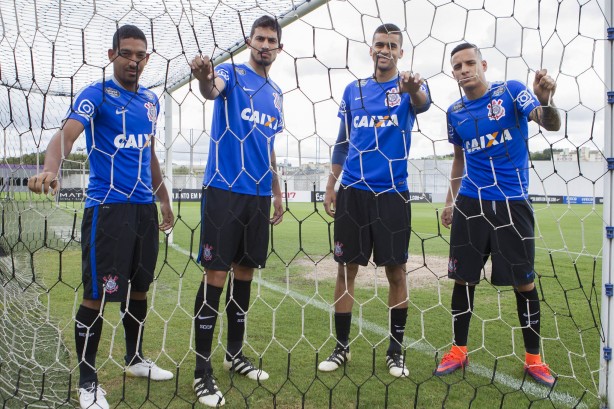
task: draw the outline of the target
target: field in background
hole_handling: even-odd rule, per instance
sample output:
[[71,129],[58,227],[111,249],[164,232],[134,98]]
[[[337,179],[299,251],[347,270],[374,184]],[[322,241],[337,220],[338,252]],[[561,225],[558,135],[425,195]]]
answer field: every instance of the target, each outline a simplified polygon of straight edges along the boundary
[[[545,359],[560,378],[549,399],[547,390],[523,378],[522,363],[524,354],[513,292],[506,288],[496,288],[484,281],[476,292],[476,306],[470,334],[471,365],[464,375],[460,373],[439,379],[432,376],[438,357],[451,342],[450,280],[446,279],[448,230],[440,229],[436,205],[416,204],[412,207],[413,230],[409,263],[410,307],[407,331],[409,378],[396,380],[389,375],[383,361],[388,342],[387,293],[384,271],[370,267],[361,270],[354,311],[352,361],[345,370],[330,374],[317,373],[317,362],[327,356],[334,345],[331,308],[336,268],[331,254],[332,227],[320,204],[290,203],[282,224],[273,228],[271,253],[266,268],[257,272],[257,279],[252,288],[252,305],[249,311],[246,354],[261,362],[272,378],[261,385],[231,376],[221,368],[225,339],[223,313],[218,321],[219,336],[213,362],[220,387],[226,394],[228,407],[302,407],[384,407],[475,407],[525,407],[535,400],[534,407],[572,407],[582,398],[581,407],[595,407],[599,364],[599,322],[602,231],[601,206],[564,205],[536,206],[539,238],[536,265],[542,299],[542,330]],[[132,407],[191,407],[195,400],[191,385],[194,362],[192,323],[194,297],[203,273],[190,254],[198,253],[199,203],[175,203],[177,219],[172,246],[162,244],[158,262],[158,275],[150,294],[150,307],[145,336],[145,353],[163,367],[175,370],[179,381],[151,384],[141,379],[124,379],[122,370],[124,349],[123,330],[117,305],[109,304],[105,312],[105,326],[98,359],[101,381],[113,406],[122,399]],[[54,246],[45,246],[41,238],[24,251],[34,253],[34,270],[41,286],[40,300],[58,326],[70,355],[67,366],[72,369],[76,366],[73,343],[73,316],[80,299],[80,251],[76,240],[58,240]],[[62,215],[63,226],[46,227],[57,235],[79,231],[80,211],[52,210]],[[44,226],[29,226],[34,231]]]

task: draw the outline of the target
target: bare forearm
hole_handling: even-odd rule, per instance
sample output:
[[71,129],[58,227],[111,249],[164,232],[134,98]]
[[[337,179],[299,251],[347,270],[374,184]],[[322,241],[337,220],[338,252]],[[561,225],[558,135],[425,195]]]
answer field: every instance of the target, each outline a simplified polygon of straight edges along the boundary
[[62,131],[58,131],[51,139],[45,153],[45,158],[43,171],[57,174],[59,171],[62,159],[71,153],[74,141],[69,138],[65,138],[62,133]]
[[272,191],[273,195],[281,195],[282,191],[281,190],[281,186],[277,170],[276,159],[276,155],[274,151],[273,152],[271,156],[271,161],[272,183]]
[[549,131],[558,131],[561,126],[561,122],[560,115],[558,110],[551,100],[550,106],[546,106],[542,105],[536,112],[537,116],[537,122],[544,128]]
[[331,168],[331,172],[329,175],[326,189],[334,189],[335,186],[338,180],[342,170],[342,166],[338,164],[333,164]]

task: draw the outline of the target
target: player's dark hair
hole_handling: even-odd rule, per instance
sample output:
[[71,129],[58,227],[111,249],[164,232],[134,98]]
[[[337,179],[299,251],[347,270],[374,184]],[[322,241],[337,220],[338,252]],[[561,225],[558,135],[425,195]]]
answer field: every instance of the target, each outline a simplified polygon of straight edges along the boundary
[[277,32],[278,43],[281,43],[282,30],[281,26],[278,21],[274,18],[268,15],[264,15],[255,20],[252,26],[250,34],[250,39],[254,35],[256,28],[269,28]]
[[395,34],[399,36],[400,42],[400,46],[402,46],[403,40],[403,36],[400,28],[396,25],[391,23],[386,23],[388,24],[383,24],[376,28],[375,32],[374,33],[374,38],[377,33],[390,34]]
[[124,25],[117,29],[113,37],[112,46],[115,51],[119,50],[119,44],[121,39],[131,38],[144,41],[147,47],[147,40],[145,35],[142,30],[137,27],[133,25]]
[[451,58],[458,52],[467,49],[474,49],[479,59],[482,60],[482,55],[480,49],[474,44],[465,42],[458,45],[451,51]]

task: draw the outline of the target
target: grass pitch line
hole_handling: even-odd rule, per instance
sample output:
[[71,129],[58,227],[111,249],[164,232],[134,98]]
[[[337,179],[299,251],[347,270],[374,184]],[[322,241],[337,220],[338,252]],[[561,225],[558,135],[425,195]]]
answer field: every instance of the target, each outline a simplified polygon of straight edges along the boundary
[[[528,379],[523,384],[523,380],[498,371],[495,375],[495,381],[509,388],[517,390],[521,389],[525,392],[538,398],[546,398],[548,395],[554,403],[560,404],[570,407],[587,409],[589,407],[583,403],[578,404],[579,398],[573,396],[567,393],[555,391],[549,393],[550,389],[535,383]],[[257,284],[280,294],[286,295],[305,304],[310,305],[327,312],[331,311],[332,306],[326,303],[312,299],[302,294],[278,285],[267,282],[256,277],[252,280]],[[353,325],[358,326],[375,334],[384,337],[389,335],[388,329],[379,325],[364,319],[361,321],[354,316],[352,320]],[[421,341],[405,337],[404,341],[414,349],[434,357],[435,353],[432,347]],[[493,371],[485,366],[478,364],[472,364],[466,367],[466,371],[470,372],[488,379],[492,379],[493,375]],[[176,244],[169,244],[173,249],[187,256],[191,255],[189,251]]]

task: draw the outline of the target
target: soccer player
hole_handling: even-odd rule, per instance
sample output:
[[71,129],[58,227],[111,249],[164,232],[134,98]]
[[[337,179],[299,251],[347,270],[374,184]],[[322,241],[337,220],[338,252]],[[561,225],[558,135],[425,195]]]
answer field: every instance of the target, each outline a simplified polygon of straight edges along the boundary
[[[373,252],[373,262],[378,266],[384,266],[389,283],[390,340],[385,362],[390,374],[396,377],[408,376],[402,349],[402,344],[407,316],[408,296],[406,277],[411,214],[407,182],[407,163],[411,140],[411,134],[416,114],[426,111],[430,106],[430,98],[419,74],[398,71],[397,62],[403,55],[401,30],[395,24],[383,24],[375,30],[370,51],[374,66],[374,73],[372,77],[352,82],[345,88],[338,115],[341,120],[337,141],[333,151],[331,173],[328,179],[324,203],[325,210],[334,220],[334,258],[338,265],[335,293],[335,326],[337,343],[331,355],[319,364],[319,370],[326,372],[335,370],[351,359],[349,338],[354,298],[354,284],[359,265],[366,266]],[[343,174],[337,194],[334,189],[343,169]]]
[[463,42],[451,51],[452,73],[465,95],[449,107],[447,114],[449,141],[454,144],[454,156],[451,173],[451,185],[441,217],[444,226],[451,229],[448,276],[455,280],[450,307],[453,315],[454,343],[450,352],[445,355],[435,371],[435,375],[445,375],[468,365],[467,343],[470,320],[472,315],[475,288],[488,257],[492,258],[492,285],[513,286],[526,350],[525,369],[536,381],[550,387],[556,382],[548,367],[540,358],[540,304],[534,281],[534,220],[532,208],[528,201],[528,121],[533,120],[546,130],[555,131],[560,128],[561,120],[552,100],[556,87],[554,80],[543,70],[536,71],[532,92],[523,84],[515,80],[488,83],[485,76],[488,65],[475,45]]
[[[224,405],[225,401],[216,384],[210,360],[214,330],[218,314],[220,298],[230,269],[233,273],[228,283],[225,305],[228,322],[227,345],[223,368],[257,381],[265,381],[269,376],[265,371],[255,366],[243,353],[242,348],[254,269],[265,267],[268,248],[270,224],[279,224],[283,217],[281,190],[277,176],[274,146],[275,135],[283,130],[282,92],[269,76],[269,71],[281,49],[281,26],[272,16],[262,16],[253,23],[249,37],[245,40],[250,52],[249,61],[243,64],[222,64],[214,68],[208,56],[198,56],[191,61],[192,74],[198,79],[200,92],[207,99],[215,100],[210,147],[203,185],[201,239],[198,259],[206,270],[196,297],[194,311],[196,362],[194,388],[200,402],[208,406]],[[272,194],[274,213],[269,219]]]
[[[104,391],[98,382],[95,362],[103,324],[104,304],[109,301],[121,303],[122,319],[125,331],[127,375],[158,380],[172,379],[173,374],[143,357],[142,340],[147,309],[147,292],[153,279],[159,244],[159,232],[172,228],[174,217],[154,147],[159,102],[155,94],[139,84],[139,78],[148,60],[147,39],[140,29],[131,25],[124,25],[115,32],[108,55],[113,68],[113,77],[100,79],[87,86],[77,94],[61,128],[51,139],[46,151],[43,171],[29,179],[28,188],[35,193],[55,193],[59,187],[58,173],[63,158],[70,153],[74,143],[85,128],[87,150],[90,163],[90,174],[81,231],[83,300],[76,314],[75,331],[76,349],[80,372],[78,393],[81,408],[105,409],[109,407]],[[162,221],[159,225],[154,195],[159,198]]]

